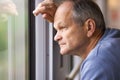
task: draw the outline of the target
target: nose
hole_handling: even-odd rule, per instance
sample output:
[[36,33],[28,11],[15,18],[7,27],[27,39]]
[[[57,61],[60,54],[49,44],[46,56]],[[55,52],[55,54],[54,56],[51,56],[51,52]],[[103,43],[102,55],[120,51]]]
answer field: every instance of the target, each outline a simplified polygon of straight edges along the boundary
[[54,35],[54,40],[57,41],[58,41],[63,37],[57,32],[55,36]]

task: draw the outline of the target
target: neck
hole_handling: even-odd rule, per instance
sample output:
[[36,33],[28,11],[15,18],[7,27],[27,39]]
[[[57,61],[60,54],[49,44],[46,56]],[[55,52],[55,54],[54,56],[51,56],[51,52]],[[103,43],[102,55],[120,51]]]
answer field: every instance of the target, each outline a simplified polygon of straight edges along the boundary
[[90,39],[89,41],[91,42],[87,45],[87,46],[85,50],[85,51],[81,57],[83,59],[85,59],[93,48],[94,48],[100,39],[102,37],[103,33],[100,29],[99,32],[97,29],[94,34]]

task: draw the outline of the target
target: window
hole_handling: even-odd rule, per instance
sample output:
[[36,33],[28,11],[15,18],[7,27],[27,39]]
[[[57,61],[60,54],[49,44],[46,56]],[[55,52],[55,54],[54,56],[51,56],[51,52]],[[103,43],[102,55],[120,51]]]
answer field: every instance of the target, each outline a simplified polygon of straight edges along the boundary
[[[43,19],[41,15],[40,15],[36,17],[35,18],[35,41],[36,47],[35,45],[36,53],[36,58],[35,56],[36,65],[35,63],[36,67],[35,65],[36,70],[35,68],[36,74],[36,80],[64,80],[66,76],[70,72],[71,66],[69,65],[71,65],[70,61],[71,57],[69,56],[61,56],[59,52],[59,48],[57,43],[53,41],[53,36],[55,32],[54,33],[53,25],[49,23],[48,23]],[[36,6],[41,2],[44,0],[35,0],[35,6]],[[57,0],[55,1],[59,1],[61,0]]]
[[0,3],[0,80],[28,80],[28,11],[28,4],[27,0],[1,0]]

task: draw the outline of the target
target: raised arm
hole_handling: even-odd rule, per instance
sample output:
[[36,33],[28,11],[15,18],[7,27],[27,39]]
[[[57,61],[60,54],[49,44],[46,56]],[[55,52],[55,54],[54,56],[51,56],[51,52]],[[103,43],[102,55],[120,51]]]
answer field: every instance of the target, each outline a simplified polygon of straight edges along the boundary
[[43,18],[47,20],[48,22],[52,22],[53,24],[54,20],[54,17],[57,7],[56,3],[51,0],[44,0],[43,2],[39,3],[35,10],[33,12],[34,15],[36,16],[40,14],[41,14]]

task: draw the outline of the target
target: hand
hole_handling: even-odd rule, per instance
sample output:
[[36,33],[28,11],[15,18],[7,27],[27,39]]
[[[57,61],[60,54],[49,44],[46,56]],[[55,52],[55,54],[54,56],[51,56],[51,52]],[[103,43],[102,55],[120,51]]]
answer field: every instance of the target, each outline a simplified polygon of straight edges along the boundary
[[47,20],[49,22],[54,22],[54,17],[57,7],[57,6],[54,2],[50,1],[44,1],[40,3],[39,4],[35,10],[33,12],[34,15],[36,16],[40,14],[41,14],[43,18]]

